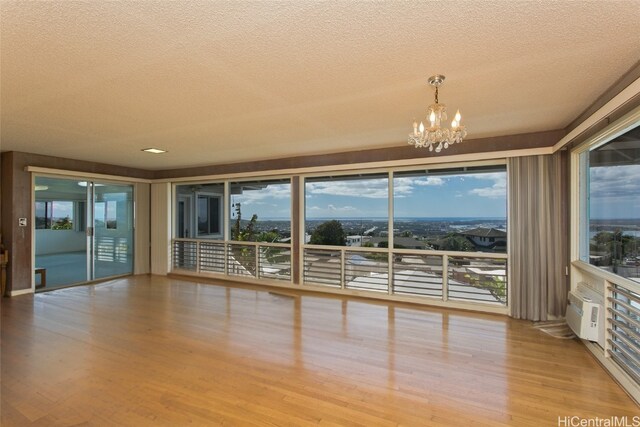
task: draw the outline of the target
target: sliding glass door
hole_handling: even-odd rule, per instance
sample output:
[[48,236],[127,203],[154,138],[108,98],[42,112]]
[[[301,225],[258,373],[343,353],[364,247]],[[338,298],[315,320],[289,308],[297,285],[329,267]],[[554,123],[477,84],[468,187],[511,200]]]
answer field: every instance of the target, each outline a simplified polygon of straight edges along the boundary
[[109,277],[129,274],[133,273],[133,186],[129,185],[73,179],[45,177],[36,177],[34,190],[35,212],[34,224],[35,244],[34,270],[36,289],[50,289]]
[[78,180],[43,177],[36,177],[34,190],[35,210],[34,226],[35,242],[35,262],[34,269],[36,289],[53,288],[65,285],[87,281],[89,277],[87,258],[88,245],[87,232],[87,211],[88,191],[86,183]]
[[129,185],[100,183],[94,183],[94,195],[93,212],[94,216],[93,257],[93,270],[95,279],[127,274],[132,274],[133,267],[133,187]]

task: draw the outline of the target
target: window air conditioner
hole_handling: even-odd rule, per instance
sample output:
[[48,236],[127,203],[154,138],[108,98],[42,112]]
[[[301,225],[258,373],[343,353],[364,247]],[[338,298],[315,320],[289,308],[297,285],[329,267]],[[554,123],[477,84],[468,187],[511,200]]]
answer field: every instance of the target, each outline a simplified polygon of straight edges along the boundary
[[566,315],[566,319],[567,323],[577,336],[583,339],[598,342],[604,349],[604,325],[603,296],[591,288],[585,283],[580,282],[575,289],[570,291],[568,297],[568,305]]

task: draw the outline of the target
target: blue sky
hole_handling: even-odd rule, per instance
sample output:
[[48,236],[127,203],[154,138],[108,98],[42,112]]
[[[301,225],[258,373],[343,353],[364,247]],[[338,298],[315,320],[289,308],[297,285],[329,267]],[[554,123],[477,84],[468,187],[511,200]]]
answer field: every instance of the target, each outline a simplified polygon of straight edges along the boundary
[[[506,217],[506,172],[500,172],[477,174],[403,177],[394,178],[394,201],[395,217]],[[386,179],[364,179],[360,180],[316,182],[306,183],[307,218],[386,218],[388,214],[387,199],[388,188]]]
[[[398,177],[394,179],[395,199],[395,217],[506,217],[506,171],[476,174],[444,175]],[[306,217],[310,219],[335,218],[386,218],[388,210],[387,205],[387,179],[358,179],[311,182],[306,182]],[[590,216],[595,219],[640,218],[640,165],[590,167]],[[290,219],[291,201],[290,184],[277,183],[260,190],[246,191],[241,195],[232,195],[232,202],[241,202],[243,217],[248,220],[253,213],[257,213],[260,219]],[[74,216],[69,204],[58,204],[55,217]],[[111,195],[117,199],[124,199],[123,194]],[[95,214],[99,218],[105,214],[102,210]]]
[[[506,217],[506,199],[507,179],[506,172],[488,172],[490,173],[395,177],[394,182],[395,203],[395,218],[410,217]],[[306,219],[339,218],[387,218],[387,179],[369,179],[313,181],[306,183]],[[640,200],[637,196],[640,192],[640,165],[594,167],[590,169],[591,219],[640,218]],[[290,184],[275,184],[258,191],[245,191],[243,195],[233,196],[235,201],[242,201],[244,217],[248,219],[252,213],[257,213],[260,219],[290,218]]]
[[[395,217],[506,217],[506,172],[491,172],[493,173],[431,176],[399,177],[394,179],[395,209]],[[306,183],[306,218],[311,219],[336,218],[386,218],[388,213],[387,199],[388,195],[387,179],[369,179],[314,181]],[[241,202],[243,218],[249,219],[254,212],[262,219],[290,218],[290,184],[274,184],[260,190],[246,191],[241,195],[232,195],[232,202]]]

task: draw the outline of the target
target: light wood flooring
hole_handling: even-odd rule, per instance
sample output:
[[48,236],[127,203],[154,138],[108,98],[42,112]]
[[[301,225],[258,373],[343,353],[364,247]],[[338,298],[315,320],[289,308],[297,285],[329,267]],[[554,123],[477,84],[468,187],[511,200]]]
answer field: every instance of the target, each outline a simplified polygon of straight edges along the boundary
[[558,416],[602,417],[638,415],[639,409],[576,340],[557,340],[533,328],[531,323],[497,316],[309,294],[198,283],[155,276],[138,276],[91,286],[84,286],[2,300],[1,334],[1,426],[54,426],[91,425],[102,426],[315,425],[340,426],[505,425],[558,426]]

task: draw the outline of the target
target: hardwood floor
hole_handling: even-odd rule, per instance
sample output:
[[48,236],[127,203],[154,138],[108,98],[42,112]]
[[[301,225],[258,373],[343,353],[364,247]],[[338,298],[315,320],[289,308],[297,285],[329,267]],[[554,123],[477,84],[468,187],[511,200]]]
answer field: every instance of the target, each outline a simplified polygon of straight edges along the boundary
[[140,426],[225,425],[329,425],[352,426],[492,425],[558,425],[558,417],[577,416],[588,418],[637,415],[638,408],[577,341],[554,339],[531,327],[531,323],[498,316],[416,307],[409,305],[197,283],[164,277],[138,276],[92,286],[71,288],[2,300],[1,426],[112,425]]

